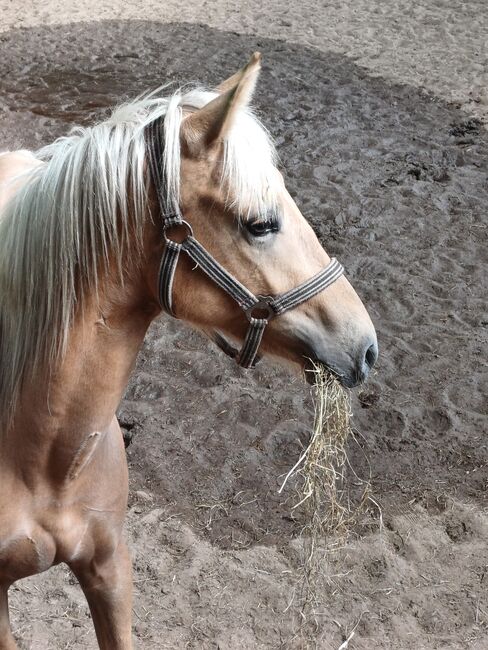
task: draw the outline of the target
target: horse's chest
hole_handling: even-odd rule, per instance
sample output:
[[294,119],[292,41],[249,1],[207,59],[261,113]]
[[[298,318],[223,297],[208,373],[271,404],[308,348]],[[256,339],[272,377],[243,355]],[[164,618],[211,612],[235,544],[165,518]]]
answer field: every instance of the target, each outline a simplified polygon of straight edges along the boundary
[[56,555],[56,545],[54,539],[49,533],[29,519],[12,520],[0,516],[0,581],[13,581],[46,570],[54,563]]
[[69,562],[75,559],[80,554],[89,532],[88,522],[78,512],[67,509],[52,508],[44,510],[41,517],[31,517],[23,515],[19,509],[17,516],[4,512],[0,514],[0,581],[12,581],[47,570],[51,566],[60,562]]

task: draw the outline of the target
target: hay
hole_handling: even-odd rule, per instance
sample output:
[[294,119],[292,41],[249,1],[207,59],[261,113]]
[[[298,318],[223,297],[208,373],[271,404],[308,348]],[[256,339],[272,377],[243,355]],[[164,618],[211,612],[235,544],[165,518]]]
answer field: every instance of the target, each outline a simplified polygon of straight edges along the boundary
[[[296,463],[286,476],[279,490],[280,494],[290,480],[295,485],[296,495],[292,510],[293,515],[303,512],[306,521],[301,534],[303,544],[303,560],[299,577],[301,600],[300,612],[302,623],[314,618],[314,609],[317,602],[317,579],[324,575],[324,555],[343,546],[347,537],[369,497],[370,482],[359,479],[350,464],[347,454],[347,445],[350,438],[354,438],[351,426],[351,404],[350,395],[332,374],[322,367],[313,366],[314,378],[313,396],[314,408],[314,423],[309,442]],[[360,494],[351,499],[347,478],[351,473],[354,477],[356,486],[360,485]]]
[[350,424],[351,410],[350,396],[334,376],[322,367],[314,365],[314,384],[313,388],[314,416],[313,430],[307,446],[296,463],[286,476],[279,490],[280,494],[292,476],[298,486],[298,499],[291,509],[306,508],[308,519],[306,529],[317,534],[329,536],[346,533],[353,514],[345,483],[345,470],[349,466],[347,454],[347,442],[352,433]]

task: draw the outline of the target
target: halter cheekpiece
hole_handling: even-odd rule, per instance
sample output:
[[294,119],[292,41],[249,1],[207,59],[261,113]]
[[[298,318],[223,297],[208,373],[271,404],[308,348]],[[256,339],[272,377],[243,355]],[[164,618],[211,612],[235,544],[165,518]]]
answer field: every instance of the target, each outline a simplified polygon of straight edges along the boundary
[[[148,160],[152,181],[157,195],[165,246],[159,270],[159,299],[162,309],[175,318],[172,306],[173,282],[180,253],[185,252],[204,273],[229,295],[233,298],[243,311],[249,323],[245,338],[240,350],[235,349],[221,334],[215,333],[214,340],[225,353],[234,358],[239,365],[245,368],[254,367],[265,328],[271,319],[292,309],[316,295],[333,283],[342,275],[344,270],[341,264],[334,258],[323,270],[305,282],[286,292],[275,296],[255,295],[225,269],[194,237],[191,225],[183,219],[180,214],[168,212],[166,204],[164,175],[162,167],[163,154],[162,121],[160,117],[146,126],[146,136]],[[175,227],[186,230],[184,239],[179,243],[171,239],[169,231]]]

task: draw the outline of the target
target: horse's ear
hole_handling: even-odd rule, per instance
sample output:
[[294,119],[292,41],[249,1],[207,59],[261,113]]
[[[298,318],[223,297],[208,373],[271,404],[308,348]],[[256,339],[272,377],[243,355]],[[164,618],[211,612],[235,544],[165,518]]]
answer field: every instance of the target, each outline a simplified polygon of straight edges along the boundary
[[238,111],[250,102],[259,74],[261,57],[260,53],[254,53],[246,66],[222,84],[221,94],[200,109],[191,114],[182,123],[182,136],[192,151],[199,151],[203,147],[208,148],[217,141],[225,137],[232,125]]
[[225,80],[215,87],[215,91],[221,94],[226,92],[236,87],[242,75],[243,70],[241,69],[232,75],[232,76]]

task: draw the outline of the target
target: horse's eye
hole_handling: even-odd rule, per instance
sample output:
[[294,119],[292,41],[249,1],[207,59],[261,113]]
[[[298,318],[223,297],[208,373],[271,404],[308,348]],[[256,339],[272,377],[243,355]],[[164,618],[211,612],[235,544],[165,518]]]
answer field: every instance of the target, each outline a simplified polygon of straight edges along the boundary
[[250,234],[255,237],[263,237],[269,234],[273,233],[277,233],[279,230],[279,224],[277,220],[268,218],[268,219],[259,220],[246,222],[245,226]]

